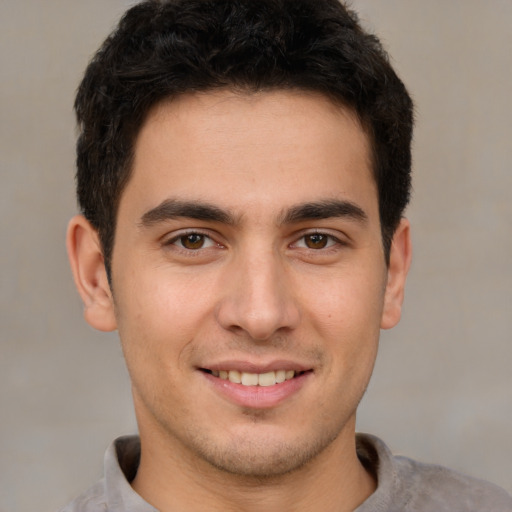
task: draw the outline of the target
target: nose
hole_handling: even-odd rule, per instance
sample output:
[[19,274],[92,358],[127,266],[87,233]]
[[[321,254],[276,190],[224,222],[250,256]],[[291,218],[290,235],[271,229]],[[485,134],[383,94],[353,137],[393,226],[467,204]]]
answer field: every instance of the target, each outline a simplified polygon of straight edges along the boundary
[[278,256],[270,251],[266,254],[259,254],[254,257],[240,257],[232,265],[226,278],[227,284],[224,288],[222,297],[217,309],[217,319],[222,328],[238,333],[243,332],[252,339],[256,341],[263,341],[268,340],[274,336],[295,329],[300,321],[300,313],[298,305],[294,299],[292,288],[283,264]]

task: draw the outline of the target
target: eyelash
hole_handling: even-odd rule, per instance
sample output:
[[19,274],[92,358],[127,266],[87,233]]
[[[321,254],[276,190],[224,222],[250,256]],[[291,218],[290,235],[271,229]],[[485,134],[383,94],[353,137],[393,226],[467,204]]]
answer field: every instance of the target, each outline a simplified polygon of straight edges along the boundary
[[[306,247],[299,247],[311,250],[316,252],[325,251],[336,248],[336,247],[341,245],[345,245],[340,239],[331,234],[320,231],[315,231],[302,234],[292,245],[292,247],[298,247],[299,242],[303,242]],[[326,245],[322,247],[313,248],[307,246],[306,238],[311,238],[316,236],[321,238],[321,241],[326,240]]]
[[[215,246],[223,248],[223,244],[216,242],[210,234],[197,230],[189,230],[175,235],[164,243],[165,246],[174,246],[179,250],[189,254],[197,253],[201,250],[205,250]],[[295,249],[304,249],[316,252],[323,252],[337,248],[337,246],[343,246],[347,244],[333,235],[322,231],[315,231],[301,234],[301,236],[288,246]],[[202,245],[196,248],[183,247],[182,240],[194,235],[201,237]],[[317,236],[326,240],[326,245],[318,248],[307,247],[306,239],[309,237],[314,237]],[[209,241],[208,246],[204,247],[205,241]],[[298,247],[301,242],[305,245]]]
[[[193,253],[197,252],[201,249],[206,249],[215,246],[219,247],[223,247],[223,245],[215,241],[211,235],[207,233],[203,232],[199,230],[191,230],[182,232],[174,236],[168,240],[163,244],[166,246],[176,246],[178,249],[187,253]],[[183,246],[183,244],[179,245],[181,241],[193,235],[195,235],[202,238],[203,242],[209,239],[210,243],[206,248],[202,246],[195,249],[188,248]]]

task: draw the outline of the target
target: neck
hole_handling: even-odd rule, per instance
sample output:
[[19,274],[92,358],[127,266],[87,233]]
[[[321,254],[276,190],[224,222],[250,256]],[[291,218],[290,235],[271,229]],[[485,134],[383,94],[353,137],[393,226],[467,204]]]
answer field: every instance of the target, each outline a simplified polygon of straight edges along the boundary
[[319,510],[326,512],[351,512],[375,491],[376,483],[371,475],[364,469],[357,456],[355,442],[355,417],[344,430],[325,450],[299,469],[282,475],[263,478],[234,475],[218,469],[201,460],[192,460],[183,448],[160,443],[155,436],[146,436],[141,428],[141,459],[139,469],[131,487],[147,501],[162,512],[181,510],[185,512],[202,512],[208,502],[208,510],[212,512],[227,512],[243,510],[249,512],[270,512],[286,510],[302,511]]

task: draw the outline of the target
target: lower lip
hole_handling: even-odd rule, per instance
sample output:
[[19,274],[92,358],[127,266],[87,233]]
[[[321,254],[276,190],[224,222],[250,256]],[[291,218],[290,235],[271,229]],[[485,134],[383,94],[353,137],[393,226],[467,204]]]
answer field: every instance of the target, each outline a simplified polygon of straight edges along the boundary
[[289,380],[270,386],[247,386],[231,382],[212,375],[205,372],[201,372],[211,385],[221,394],[233,403],[243,407],[257,409],[268,409],[276,406],[297,393],[301,389],[308,379],[312,377],[312,372],[305,372]]

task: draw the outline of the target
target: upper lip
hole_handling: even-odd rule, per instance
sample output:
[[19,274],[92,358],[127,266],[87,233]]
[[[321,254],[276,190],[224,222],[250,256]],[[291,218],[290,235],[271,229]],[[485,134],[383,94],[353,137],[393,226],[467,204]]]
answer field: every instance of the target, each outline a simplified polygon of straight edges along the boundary
[[258,374],[281,370],[293,370],[297,372],[302,372],[312,370],[311,366],[288,360],[275,360],[267,362],[256,362],[244,360],[226,360],[204,365],[202,365],[198,368],[202,369],[215,371],[226,370],[236,370],[240,372],[251,373],[256,373]]

